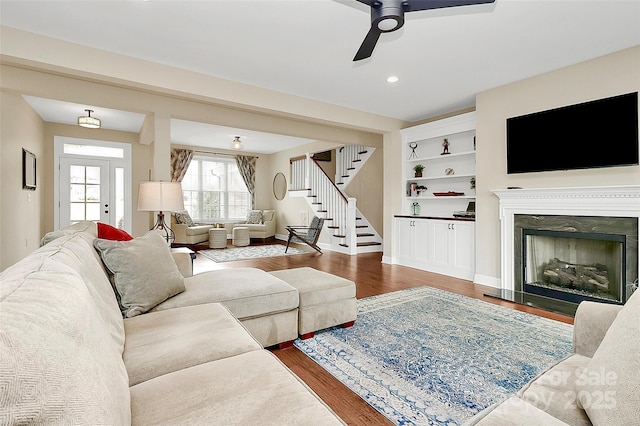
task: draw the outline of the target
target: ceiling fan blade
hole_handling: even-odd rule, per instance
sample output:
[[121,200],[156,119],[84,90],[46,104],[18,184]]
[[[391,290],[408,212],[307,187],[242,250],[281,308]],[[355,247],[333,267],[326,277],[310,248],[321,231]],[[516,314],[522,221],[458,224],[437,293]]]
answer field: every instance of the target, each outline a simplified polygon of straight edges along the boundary
[[450,7],[466,6],[479,4],[483,4],[494,3],[496,0],[410,0],[406,2],[405,9],[406,12],[435,9]]
[[355,56],[353,61],[358,61],[367,58],[371,56],[378,40],[381,32],[376,26],[372,26],[366,36]]

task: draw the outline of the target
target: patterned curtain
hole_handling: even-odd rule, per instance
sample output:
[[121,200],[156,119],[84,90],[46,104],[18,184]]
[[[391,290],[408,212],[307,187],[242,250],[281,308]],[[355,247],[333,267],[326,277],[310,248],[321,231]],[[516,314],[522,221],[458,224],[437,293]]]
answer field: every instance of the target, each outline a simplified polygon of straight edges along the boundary
[[235,155],[236,162],[239,172],[243,179],[251,196],[250,210],[254,208],[255,200],[254,187],[255,189],[255,175],[256,157],[251,156]]
[[177,149],[173,148],[175,149],[171,149],[171,182],[181,182],[183,179],[186,173],[190,163],[193,157],[194,151],[186,149]]

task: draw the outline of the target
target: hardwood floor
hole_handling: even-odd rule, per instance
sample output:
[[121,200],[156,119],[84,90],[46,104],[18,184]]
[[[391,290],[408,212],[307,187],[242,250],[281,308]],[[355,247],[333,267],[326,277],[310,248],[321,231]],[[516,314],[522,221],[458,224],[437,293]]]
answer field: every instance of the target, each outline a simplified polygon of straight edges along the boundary
[[[399,290],[426,285],[480,299],[512,309],[522,311],[572,324],[573,318],[484,296],[482,294],[491,288],[479,285],[472,282],[400,266],[381,263],[381,253],[371,253],[352,256],[326,251],[323,255],[311,254],[267,258],[221,263],[215,263],[198,253],[194,262],[194,274],[210,270],[246,267],[254,267],[268,271],[308,266],[353,280],[356,284],[356,295],[358,299]],[[388,425],[393,424],[368,404],[295,347],[283,349],[273,349],[273,353],[312,389],[349,425]]]

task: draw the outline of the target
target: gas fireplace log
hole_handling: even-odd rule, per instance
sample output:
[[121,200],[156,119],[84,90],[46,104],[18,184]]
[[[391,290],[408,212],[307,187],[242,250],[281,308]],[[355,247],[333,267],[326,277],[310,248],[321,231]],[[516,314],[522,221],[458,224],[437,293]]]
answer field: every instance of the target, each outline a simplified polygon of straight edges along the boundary
[[574,288],[591,292],[608,291],[609,283],[606,267],[600,264],[590,265],[582,265],[572,264],[556,258],[551,260],[548,264],[543,265],[543,281],[552,284],[564,287]]

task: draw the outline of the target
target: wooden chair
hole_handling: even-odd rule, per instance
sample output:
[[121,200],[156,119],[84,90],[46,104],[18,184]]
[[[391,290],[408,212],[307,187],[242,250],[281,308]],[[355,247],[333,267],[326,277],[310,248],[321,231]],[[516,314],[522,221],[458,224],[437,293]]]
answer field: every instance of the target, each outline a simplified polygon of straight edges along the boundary
[[298,242],[307,244],[321,254],[322,254],[321,249],[317,246],[317,242],[324,224],[324,219],[314,217],[309,227],[292,226],[288,226],[285,228],[289,231],[289,235],[287,245],[285,252],[286,253],[291,242]]

